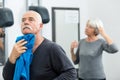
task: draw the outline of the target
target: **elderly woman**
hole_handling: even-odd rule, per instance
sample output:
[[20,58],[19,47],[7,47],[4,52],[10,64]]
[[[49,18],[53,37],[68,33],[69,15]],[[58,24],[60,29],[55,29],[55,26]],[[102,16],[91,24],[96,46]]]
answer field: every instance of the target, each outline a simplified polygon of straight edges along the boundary
[[[78,74],[79,80],[106,80],[106,78],[103,67],[102,60],[102,55],[103,51],[105,51],[109,53],[116,53],[118,50],[110,37],[107,35],[103,28],[103,25],[101,21],[96,19],[94,20],[90,19],[92,20],[88,20],[86,25],[85,32],[85,34],[88,36],[85,38],[80,40],[79,44],[75,41],[71,43],[71,52],[70,50],[72,57],[72,59],[75,64],[78,64],[79,62],[79,69]],[[98,38],[98,34],[99,34],[105,39],[102,39]],[[77,48],[78,47],[76,54],[74,52],[74,48]]]

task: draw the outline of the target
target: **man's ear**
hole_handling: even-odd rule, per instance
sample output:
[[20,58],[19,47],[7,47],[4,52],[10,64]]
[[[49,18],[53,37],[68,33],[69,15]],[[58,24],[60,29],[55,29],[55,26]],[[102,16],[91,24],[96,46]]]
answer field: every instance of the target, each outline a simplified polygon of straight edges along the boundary
[[43,24],[41,22],[40,27],[41,28],[43,28]]

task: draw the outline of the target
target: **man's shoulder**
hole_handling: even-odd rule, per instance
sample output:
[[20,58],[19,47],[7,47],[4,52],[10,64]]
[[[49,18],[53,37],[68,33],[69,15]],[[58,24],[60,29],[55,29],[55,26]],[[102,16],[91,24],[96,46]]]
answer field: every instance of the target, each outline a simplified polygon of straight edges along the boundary
[[44,46],[46,46],[48,48],[55,48],[62,47],[60,45],[55,42],[49,40],[45,38],[44,43],[43,41]]

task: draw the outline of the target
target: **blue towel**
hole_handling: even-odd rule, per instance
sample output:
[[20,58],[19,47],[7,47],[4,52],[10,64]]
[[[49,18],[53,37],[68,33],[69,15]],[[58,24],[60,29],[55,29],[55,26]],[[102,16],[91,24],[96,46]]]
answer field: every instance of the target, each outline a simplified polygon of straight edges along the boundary
[[21,36],[17,37],[16,42],[22,39],[25,39],[27,42],[28,43],[24,45],[27,47],[26,53],[25,51],[18,59],[17,58],[15,69],[14,76],[13,80],[30,80],[30,67],[29,69],[32,60],[33,54],[32,53],[32,49],[34,45],[35,40],[35,36],[32,34],[28,34]]

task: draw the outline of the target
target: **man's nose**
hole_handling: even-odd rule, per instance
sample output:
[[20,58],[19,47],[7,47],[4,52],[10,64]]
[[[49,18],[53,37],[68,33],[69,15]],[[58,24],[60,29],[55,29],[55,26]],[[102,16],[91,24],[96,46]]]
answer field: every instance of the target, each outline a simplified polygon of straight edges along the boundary
[[26,19],[23,23],[25,24],[23,25],[28,25],[29,24],[29,20]]

